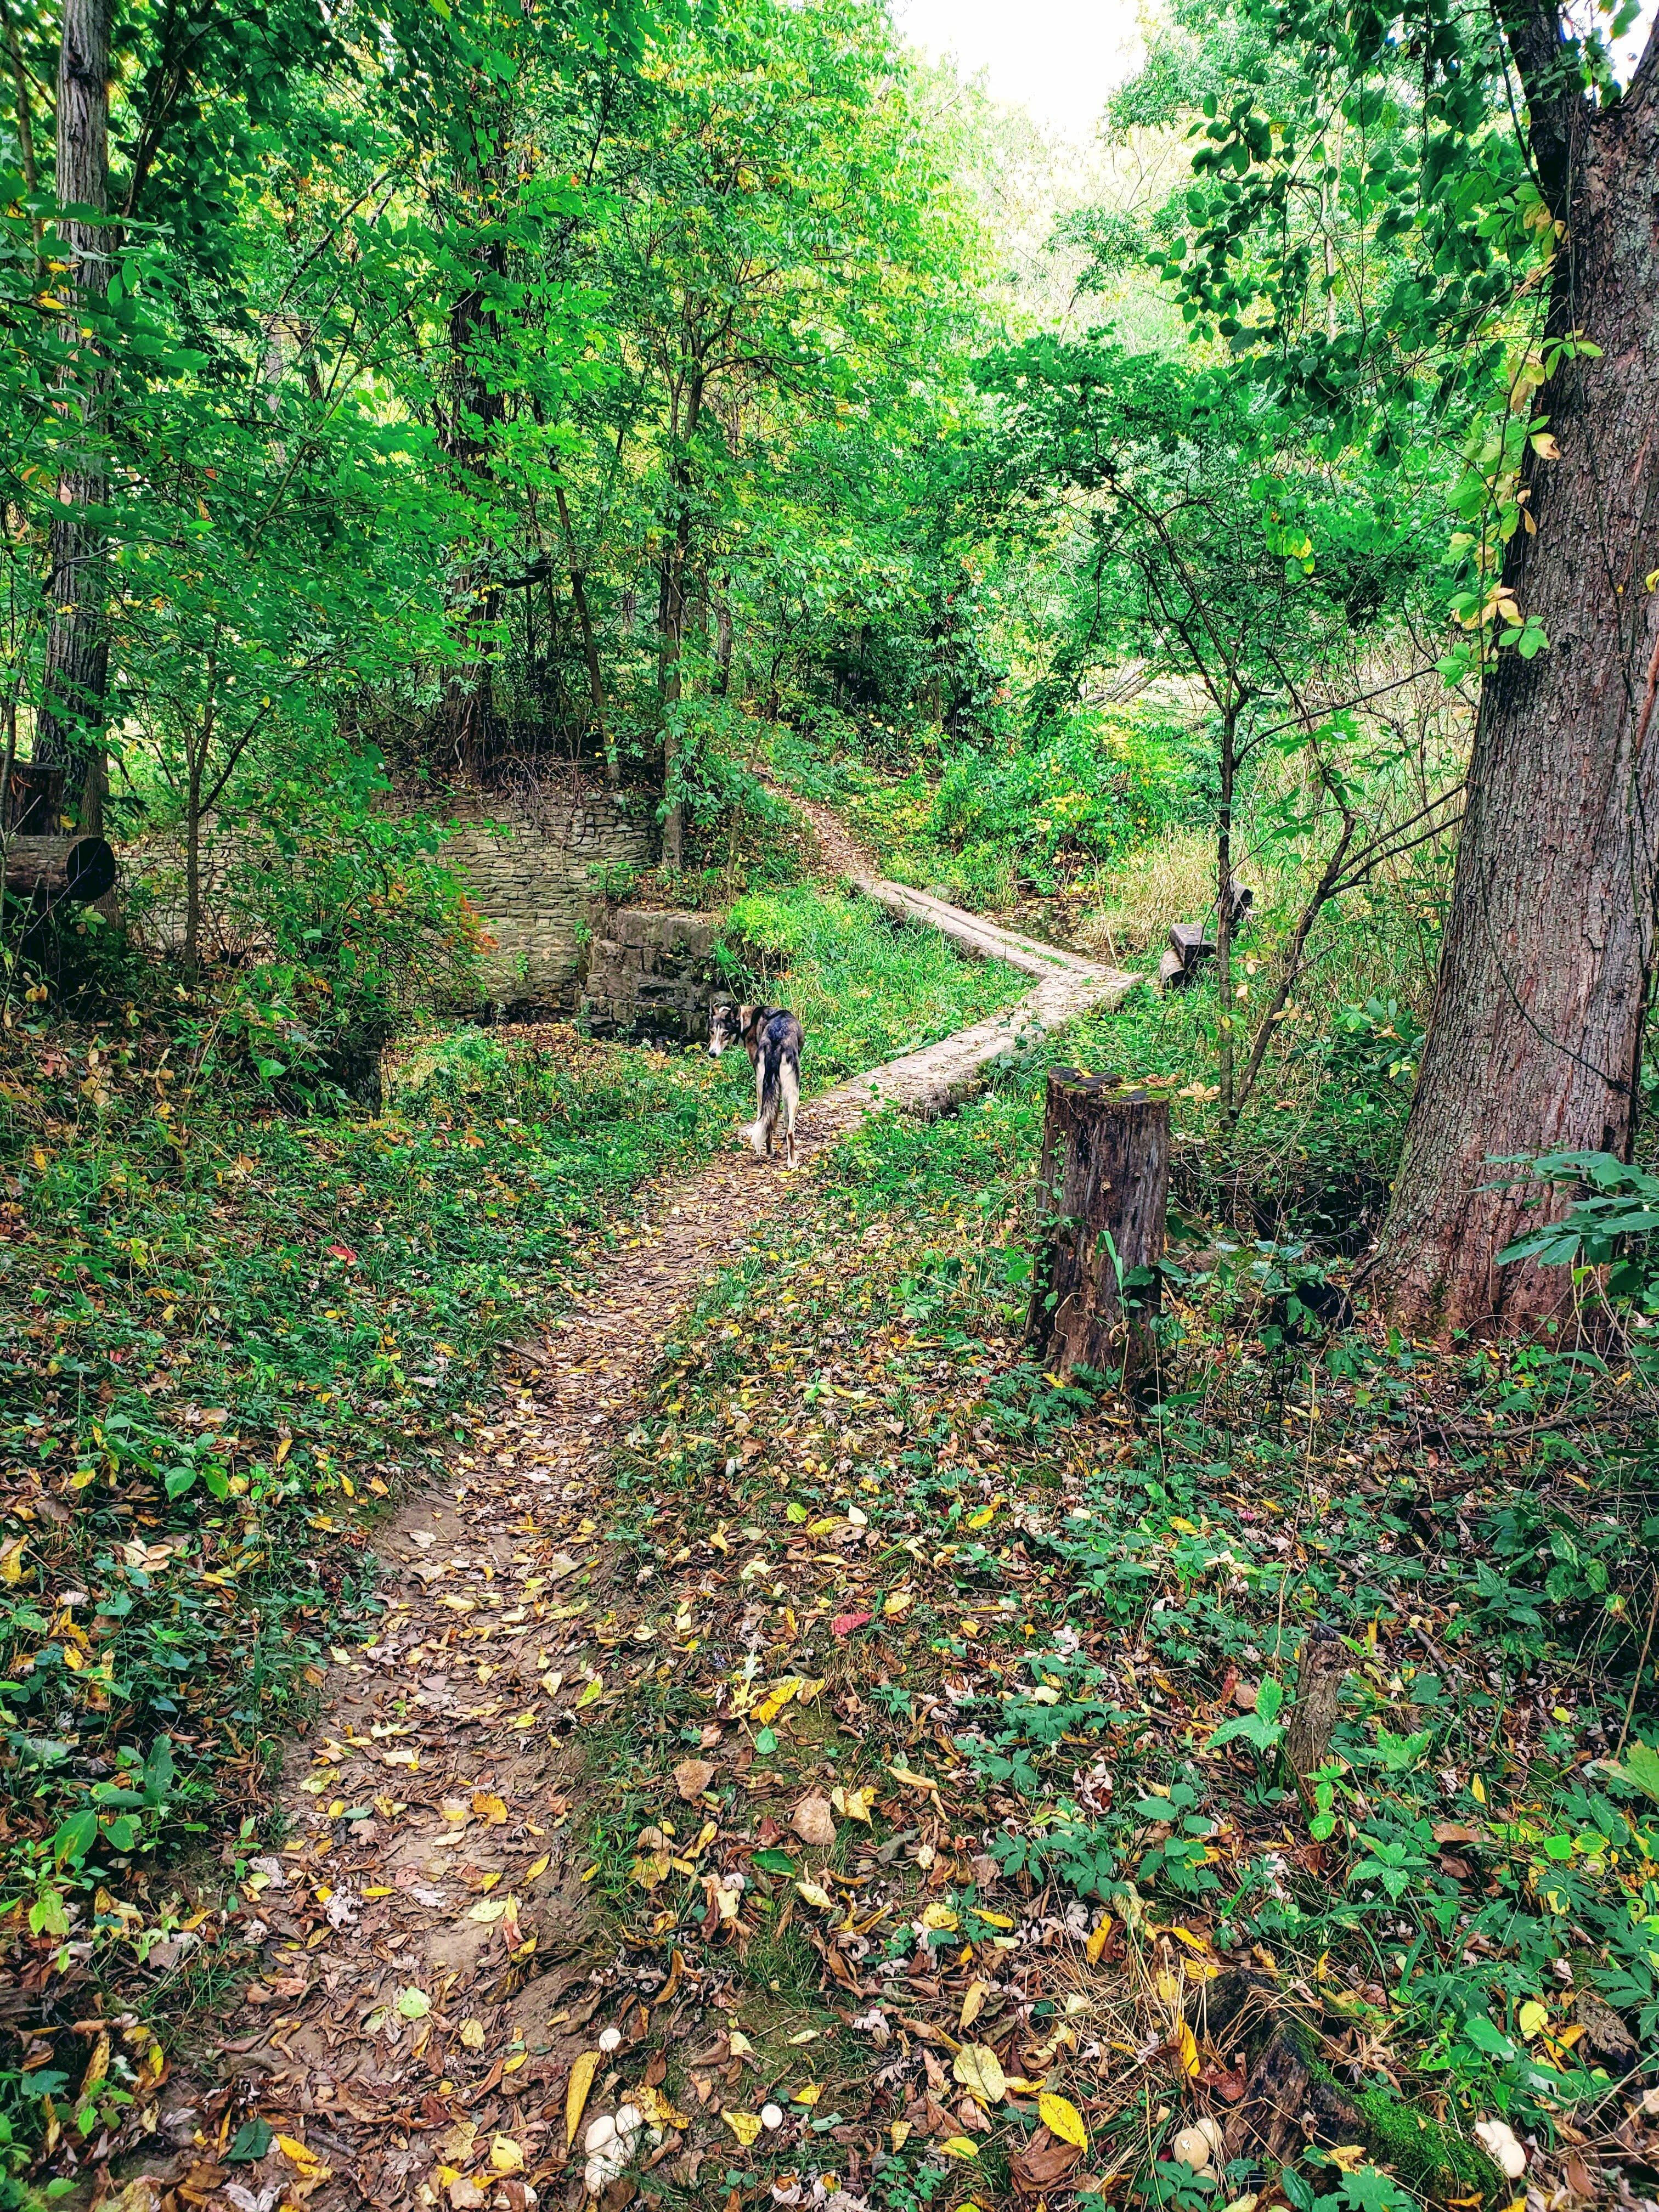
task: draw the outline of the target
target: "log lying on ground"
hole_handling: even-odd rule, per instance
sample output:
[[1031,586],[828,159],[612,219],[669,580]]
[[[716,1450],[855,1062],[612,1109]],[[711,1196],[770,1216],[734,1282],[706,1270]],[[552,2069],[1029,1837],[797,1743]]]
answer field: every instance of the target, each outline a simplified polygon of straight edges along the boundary
[[1052,1225],[1046,1249],[1040,1255],[1030,1318],[1030,1334],[1050,1351],[1060,1372],[1082,1366],[1132,1382],[1154,1364],[1152,1323],[1160,1291],[1157,1276],[1130,1285],[1124,1279],[1140,1270],[1155,1270],[1163,1255],[1170,1166],[1170,1103],[1143,1091],[1124,1091],[1119,1077],[1087,1075],[1059,1066],[1049,1072],[1040,1180],[1048,1198]]
[[7,841],[3,854],[3,886],[6,895],[47,908],[60,902],[89,903],[104,896],[116,884],[117,865],[112,848],[101,836],[21,836]]

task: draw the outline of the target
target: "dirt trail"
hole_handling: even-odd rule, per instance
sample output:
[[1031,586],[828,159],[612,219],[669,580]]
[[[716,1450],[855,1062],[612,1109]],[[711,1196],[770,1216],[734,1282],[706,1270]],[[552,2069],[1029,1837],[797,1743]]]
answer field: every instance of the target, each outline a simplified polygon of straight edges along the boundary
[[[167,2177],[177,2203],[263,2212],[304,2200],[318,2209],[499,2205],[518,2212],[538,2199],[522,2174],[539,2172],[545,2201],[581,2203],[579,2156],[547,2196],[547,2165],[564,2155],[563,2094],[574,2057],[592,2037],[596,1923],[564,1817],[577,1714],[628,1676],[642,1682],[659,1658],[648,1622],[593,1632],[603,1607],[623,1609],[635,1579],[605,1547],[612,1498],[607,1468],[668,1336],[707,1281],[739,1255],[765,1215],[789,1202],[790,1177],[738,1152],[646,1194],[644,1216],[506,1391],[498,1417],[453,1455],[451,1486],[410,1500],[378,1539],[386,1619],[377,1643],[336,1658],[311,1738],[290,1747],[280,1794],[289,1844],[252,1863],[243,1931],[262,1951],[261,1977],[235,2001],[217,2089],[177,2087],[161,2118],[181,2154]],[[1023,1034],[1121,999],[1136,979],[1025,941],[878,880],[833,816],[807,806],[831,866],[980,951],[1013,959],[1040,980],[1014,1008],[805,1103],[799,1149],[809,1160],[879,1102],[934,1107],[962,1093]],[[258,2124],[235,2164],[225,2156],[256,2113],[275,2131],[260,2156]]]

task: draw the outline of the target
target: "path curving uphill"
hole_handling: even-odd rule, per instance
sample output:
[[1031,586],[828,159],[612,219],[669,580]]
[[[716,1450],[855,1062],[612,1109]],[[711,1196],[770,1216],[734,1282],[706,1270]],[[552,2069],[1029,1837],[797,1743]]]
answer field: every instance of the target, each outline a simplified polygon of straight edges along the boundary
[[[571,1723],[577,1711],[650,1677],[659,1656],[648,1625],[617,1626],[635,1587],[607,1545],[611,1454],[636,1415],[666,1339],[708,1279],[742,1253],[757,1224],[787,1200],[791,1178],[742,1151],[646,1194],[642,1215],[536,1355],[517,1354],[497,1416],[453,1455],[451,1486],[411,1499],[377,1538],[385,1613],[378,1641],[331,1667],[312,1737],[290,1747],[279,1792],[288,1843],[253,1862],[242,1918],[261,1970],[222,2027],[217,2085],[179,2083],[161,2124],[184,2148],[167,2172],[141,2180],[161,2201],[257,2212],[303,2202],[315,2212],[581,2203],[580,2152],[566,2164],[565,2099],[573,2066],[596,2034],[594,1968],[611,1961],[566,1817],[578,1763]],[[799,1139],[805,1159],[884,1103],[933,1110],[963,1096],[1022,1037],[1122,1000],[1139,979],[1021,938],[879,878],[827,809],[804,804],[832,870],[890,907],[1033,976],[1033,988],[1011,1010],[806,1102]]]

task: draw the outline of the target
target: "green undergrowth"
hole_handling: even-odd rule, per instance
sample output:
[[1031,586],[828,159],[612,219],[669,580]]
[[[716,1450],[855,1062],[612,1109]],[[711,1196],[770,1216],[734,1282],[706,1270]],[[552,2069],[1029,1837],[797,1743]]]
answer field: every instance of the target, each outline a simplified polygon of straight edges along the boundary
[[165,1039],[41,1034],[14,1048],[0,1227],[0,1957],[42,1936],[64,1939],[44,1995],[118,1969],[122,1949],[154,1940],[177,1853],[258,1815],[275,1735],[307,1698],[328,1643],[374,1608],[367,1526],[482,1407],[493,1352],[557,1309],[608,1216],[647,1176],[710,1150],[731,1121],[725,1090],[709,1064],[589,1044],[558,1027],[505,1042],[490,1031],[461,1031],[405,1060],[391,1109],[374,1120],[295,1121],[177,1083]]
[[[986,2034],[1010,2074],[1042,2075],[1085,2115],[1090,2166],[1113,2202],[1206,2208],[1275,2183],[1291,2204],[1505,2203],[1513,2194],[1476,2140],[1476,2127],[1510,2129],[1546,2195],[1584,2141],[1641,2142],[1659,2042],[1659,1687],[1641,1643],[1659,1569],[1659,1478],[1638,1376],[1584,1376],[1548,1349],[1432,1351],[1362,1328],[1287,1342],[1281,1254],[1264,1246],[1170,1292],[1160,1323],[1161,1397],[1139,1416],[1102,1380],[1055,1381],[1023,1343],[1041,1086],[1030,1075],[930,1127],[884,1115],[837,1146],[805,1206],[769,1231],[763,1262],[733,1269],[682,1333],[620,1480],[636,1542],[696,1564],[744,1523],[746,1638],[766,1665],[855,1686],[859,1727],[824,1763],[819,1720],[750,1734],[785,1804],[810,1777],[877,1784],[859,1913],[890,1895],[877,1845],[900,1849],[883,1949],[863,1948],[861,2008],[876,1990],[951,2035],[972,1977],[991,1978]],[[1350,2109],[1365,2161],[1348,2176],[1317,2159],[1200,2177],[1174,2162],[1171,2142],[1195,2106],[1168,2008],[1240,1968]],[[872,2050],[836,2081],[836,2107],[873,2148],[872,2203],[924,2204],[962,2179],[935,2140],[883,2146],[908,2092]],[[1342,1684],[1334,1733],[1301,1795],[1281,1761],[1304,1649],[1316,1632],[1336,1638]],[[950,1909],[935,1936],[914,1917],[917,1810],[890,1778],[921,1769],[939,1784],[923,1892]],[[974,2153],[981,2192],[1030,2129],[1012,2094]],[[853,1521],[847,1564],[830,1575],[791,1530],[838,1542]],[[1199,2095],[1211,2098],[1235,2055],[1202,2041]],[[1075,1057],[1124,1049],[1104,1026],[1069,1041]],[[996,1862],[997,1883],[966,1873],[972,1852]]]
[[811,1091],[926,1046],[1014,1002],[1029,986],[1028,979],[1004,963],[966,958],[933,928],[896,921],[867,898],[823,887],[808,885],[745,896],[732,905],[723,932],[720,958],[732,989],[778,1002],[786,1000],[801,1019],[805,1035],[802,1079]]

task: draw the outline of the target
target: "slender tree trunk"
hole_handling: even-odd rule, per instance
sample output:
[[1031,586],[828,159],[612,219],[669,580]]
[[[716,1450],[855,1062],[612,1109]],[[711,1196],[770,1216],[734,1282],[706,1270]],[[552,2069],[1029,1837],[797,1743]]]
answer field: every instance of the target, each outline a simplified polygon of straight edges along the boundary
[[554,487],[556,505],[566,545],[573,597],[582,641],[596,729],[605,753],[607,785],[615,790],[620,780],[619,761],[615,744],[607,729],[602,672],[586,593],[584,572],[579,559],[563,486],[556,479]]
[[1217,837],[1217,920],[1218,1066],[1224,1126],[1230,1126],[1235,1117],[1235,1024],[1231,971],[1231,955],[1233,915],[1231,830],[1237,769],[1237,708],[1230,705],[1223,717]]
[[1516,532],[1503,574],[1522,611],[1543,623],[1551,647],[1528,663],[1505,653],[1484,684],[1437,995],[1389,1214],[1368,1279],[1383,1307],[1408,1326],[1533,1328],[1562,1303],[1565,1270],[1496,1262],[1525,1220],[1518,1172],[1500,1164],[1554,1151],[1601,1151],[1628,1158],[1634,1141],[1642,1023],[1651,961],[1659,852],[1659,597],[1645,582],[1659,564],[1659,75],[1653,40],[1626,94],[1598,112],[1560,92],[1562,52],[1553,11],[1527,7],[1504,21],[1528,88],[1534,157],[1545,192],[1568,228],[1553,278],[1552,333],[1582,330],[1601,354],[1564,365],[1540,395],[1560,458],[1528,457],[1525,473],[1538,534]]
[[[487,235],[469,244],[475,279],[451,304],[448,318],[448,390],[441,439],[457,478],[469,495],[483,501],[490,477],[490,435],[504,416],[504,402],[490,383],[489,354],[498,334],[495,289],[504,268],[504,249],[499,239]],[[470,774],[477,777],[487,763],[492,734],[491,665],[494,644],[489,634],[496,617],[500,592],[482,576],[482,564],[475,562],[467,585],[462,623],[479,634],[470,665],[447,678],[447,700],[454,758]],[[489,225],[489,198],[496,165],[494,160],[463,181],[461,190],[470,219],[479,230]]]
[[[88,510],[103,506],[107,488],[100,445],[106,393],[104,380],[94,371],[82,387],[79,400],[81,447],[58,479],[58,501],[64,511],[51,526],[47,592],[52,612],[44,658],[41,703],[34,736],[35,759],[67,769],[71,791],[82,785],[78,810],[83,828],[101,829],[100,747],[107,675],[106,552],[104,531],[88,519]],[[58,95],[57,195],[60,204],[108,211],[109,0],[64,0]],[[108,286],[106,227],[98,221],[73,217],[59,222],[59,238],[70,268],[63,282],[71,298],[101,300]],[[64,326],[71,343],[78,343],[78,317]]]
[[682,660],[686,623],[686,586],[690,566],[692,533],[692,469],[688,449],[697,431],[703,393],[702,372],[694,371],[689,389],[682,451],[673,471],[675,514],[673,532],[665,554],[662,599],[662,697],[665,712],[664,756],[664,793],[670,799],[664,826],[664,858],[668,867],[678,872],[684,864],[684,805],[674,792],[680,763],[673,712],[681,700],[683,686]]

